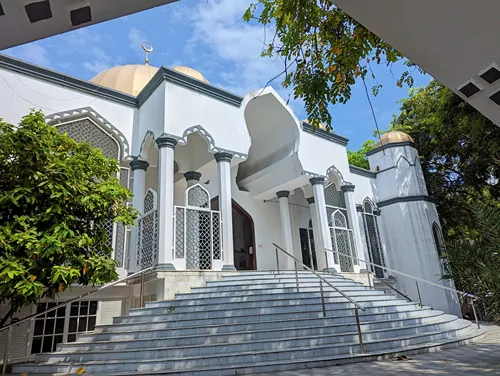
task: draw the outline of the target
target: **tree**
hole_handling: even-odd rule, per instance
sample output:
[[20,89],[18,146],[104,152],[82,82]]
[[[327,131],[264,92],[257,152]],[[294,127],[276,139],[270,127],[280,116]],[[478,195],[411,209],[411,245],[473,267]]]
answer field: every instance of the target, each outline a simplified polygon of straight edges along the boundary
[[369,170],[370,169],[367,157],[366,158],[366,153],[374,149],[375,147],[375,141],[369,140],[363,144],[359,150],[355,151],[347,150],[349,164],[365,169]]
[[4,326],[16,311],[45,297],[52,298],[73,284],[86,285],[100,285],[116,279],[115,263],[111,257],[112,249],[108,241],[108,233],[105,227],[113,222],[133,223],[137,212],[124,204],[132,194],[117,180],[118,165],[116,160],[107,159],[102,152],[86,143],[78,143],[66,135],[59,134],[55,128],[46,124],[42,113],[33,111],[22,119],[17,127],[0,120],[0,303],[7,303],[11,306],[8,314],[0,320],[0,327]]
[[[293,86],[294,97],[304,99],[306,112],[314,128],[321,122],[326,123],[330,129],[332,119],[328,110],[329,104],[344,103],[350,99],[352,86],[358,78],[364,81],[368,74],[375,78],[370,63],[390,65],[404,58],[400,53],[345,13],[334,6],[330,0],[257,0],[245,11],[244,18],[247,22],[255,20],[266,27],[274,29],[272,39],[266,41],[262,56],[279,56],[284,62],[284,78],[282,83],[284,87]],[[395,83],[400,87],[414,85],[410,70],[406,70]],[[375,96],[381,86],[377,84],[371,88]],[[408,60],[404,63],[409,67],[416,67]]]

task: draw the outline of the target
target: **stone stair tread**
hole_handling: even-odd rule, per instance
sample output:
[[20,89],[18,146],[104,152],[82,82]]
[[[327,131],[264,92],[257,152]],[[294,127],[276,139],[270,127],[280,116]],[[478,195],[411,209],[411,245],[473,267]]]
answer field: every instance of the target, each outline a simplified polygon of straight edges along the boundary
[[[266,343],[286,341],[335,337],[335,336],[342,337],[357,335],[357,331],[350,331],[352,332],[347,332],[301,336],[285,337],[266,339],[215,343],[192,345],[156,347],[147,347],[147,350],[160,350],[181,349],[185,349],[197,347],[225,346],[233,344]],[[398,331],[416,328],[422,328],[438,324],[446,324],[452,322],[457,319],[455,316],[449,315],[443,315],[444,317],[440,320],[423,324],[411,325],[403,327],[393,328],[382,328],[362,331],[364,335],[391,331]],[[85,354],[122,352],[137,352],[136,348],[132,349],[108,350],[99,350],[95,351],[89,350],[84,351]],[[75,352],[59,351],[57,352],[44,354],[47,355],[52,355],[65,354],[63,355],[78,354],[82,352]],[[227,335],[227,333],[218,333],[220,334],[208,335],[201,335],[198,337],[203,337],[221,335]],[[255,333],[260,331],[250,331],[246,333]],[[166,337],[165,339],[172,339],[172,337]],[[155,338],[155,340],[160,340],[163,338]],[[238,333],[230,333],[234,335]],[[294,349],[292,346],[290,349]]]
[[[192,337],[200,337],[234,334],[261,333],[274,331],[295,329],[300,330],[312,328],[316,328],[319,326],[299,326],[297,327],[283,327],[271,329],[261,329],[233,332],[225,332],[210,334],[193,335]],[[430,310],[436,314],[431,316],[412,317],[395,319],[368,321],[361,322],[362,326],[384,323],[404,321],[418,319],[428,319],[440,317],[446,315],[442,311]],[[237,324],[224,324],[220,325],[215,324],[211,325],[194,327],[190,326],[189,329],[200,328],[215,328],[224,326],[239,325]],[[64,345],[71,346],[83,344],[101,343],[105,343],[112,340],[106,341],[80,342],[73,342]],[[347,325],[355,325],[355,321],[350,323],[346,323],[328,324],[329,327],[341,327]],[[288,321],[297,321],[302,322],[307,320],[328,319],[332,317],[326,317],[290,320]],[[130,334],[129,330],[121,332],[97,333],[100,334],[111,334],[115,335],[126,334]],[[181,338],[184,336],[172,336],[170,337],[160,337],[154,339],[156,340],[177,338]],[[154,332],[158,329],[149,329],[147,330],[138,330],[133,332]],[[240,325],[253,325],[261,322],[255,322],[253,323],[245,323]],[[181,330],[186,328],[171,328]],[[456,317],[451,315],[446,316]]]
[[[200,356],[189,356],[185,357],[180,357],[145,359],[121,359],[101,361],[85,361],[85,364],[91,365],[110,364],[133,363],[139,363],[144,364],[158,362],[164,362],[186,360],[195,360],[200,358]],[[241,356],[263,354],[285,352],[306,350],[310,350],[310,346],[302,346],[300,347],[296,347],[281,349],[273,349],[253,351],[239,352],[219,354],[203,354],[203,359],[212,358],[228,357]],[[372,343],[389,342],[425,337],[429,337],[469,327],[473,323],[467,322],[467,324],[462,324],[464,328],[452,328],[442,331],[435,331],[415,334],[411,336],[395,337],[390,337],[381,339],[364,341],[365,346]],[[359,341],[350,341],[352,342],[347,342],[323,345],[315,345],[315,349],[355,346],[359,346]],[[56,362],[54,363],[46,363],[34,364],[37,365],[43,364],[49,366],[78,366],[82,364],[79,362]]]

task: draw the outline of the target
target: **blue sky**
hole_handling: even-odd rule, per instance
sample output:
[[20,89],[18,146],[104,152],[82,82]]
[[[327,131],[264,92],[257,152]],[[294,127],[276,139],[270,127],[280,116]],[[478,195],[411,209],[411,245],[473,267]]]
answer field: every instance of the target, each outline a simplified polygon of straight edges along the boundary
[[[154,51],[150,57],[150,64],[156,66],[186,65],[201,71],[211,83],[241,95],[261,88],[273,77],[283,69],[282,62],[259,57],[265,37],[263,26],[242,22],[242,15],[251,0],[227,0],[207,1],[183,0],[178,2],[133,15],[114,20],[4,51],[3,53],[84,79],[89,79],[106,69],[118,65],[143,63],[145,55],[141,48],[142,41],[153,43]],[[354,86],[351,100],[347,104],[331,107],[335,132],[350,139],[348,148],[354,150],[372,136],[375,126],[362,82]],[[380,128],[386,128],[389,124],[393,114],[398,112],[398,100],[408,95],[408,88],[397,88],[396,79],[405,69],[400,65],[395,65],[390,72],[386,66],[373,66],[378,83],[384,85],[378,96],[371,98]],[[301,102],[292,98],[290,103],[300,120],[306,117]],[[431,78],[414,72],[415,86],[425,86]],[[289,92],[281,87],[281,80],[270,83],[284,99],[288,99]],[[367,82],[370,88],[375,82]]]

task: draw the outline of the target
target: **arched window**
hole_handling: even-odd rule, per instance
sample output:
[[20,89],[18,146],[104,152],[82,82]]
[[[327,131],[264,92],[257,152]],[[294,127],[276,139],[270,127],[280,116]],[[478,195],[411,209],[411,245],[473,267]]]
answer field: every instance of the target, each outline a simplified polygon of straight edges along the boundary
[[[363,201],[362,210],[363,222],[365,234],[365,238],[367,246],[370,262],[383,266],[386,266],[382,248],[378,223],[377,211],[374,203],[368,198]],[[377,277],[382,278],[384,277],[384,269],[370,265],[370,269]]]
[[190,207],[209,208],[210,200],[210,196],[207,190],[200,185],[196,184],[186,190],[186,206]]
[[157,198],[157,193],[149,188],[144,198],[143,209],[144,213],[138,223],[138,248],[137,265],[142,269],[157,265],[158,245],[158,221]]
[[347,212],[345,199],[344,194],[341,190],[337,190],[335,183],[330,183],[324,190],[326,209],[327,207],[327,215],[329,223],[329,226],[332,226],[332,215],[336,210],[340,210],[347,218]]

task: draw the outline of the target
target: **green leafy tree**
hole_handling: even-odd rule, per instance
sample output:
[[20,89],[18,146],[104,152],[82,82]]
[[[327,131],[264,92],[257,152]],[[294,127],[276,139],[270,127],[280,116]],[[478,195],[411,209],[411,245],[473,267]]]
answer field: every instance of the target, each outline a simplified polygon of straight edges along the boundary
[[[270,39],[266,40],[262,55],[280,57],[284,62],[284,78],[282,83],[284,87],[292,86],[295,98],[303,99],[308,116],[316,128],[321,121],[331,127],[332,118],[328,110],[329,104],[344,103],[350,99],[352,86],[359,79],[364,80],[368,76],[375,78],[370,64],[385,64],[389,66],[404,58],[400,53],[327,0],[256,0],[247,10],[242,18],[248,22],[254,20],[274,31]],[[406,70],[396,81],[397,86],[413,85],[411,70]],[[375,84],[372,88],[373,93],[377,94],[382,85]],[[410,61],[404,61],[407,66],[416,69]]]
[[366,158],[366,153],[374,149],[375,147],[375,141],[369,140],[363,144],[359,150],[355,151],[347,151],[349,164],[355,166],[365,169],[369,170],[370,169],[367,157]]
[[105,226],[111,222],[133,223],[137,212],[124,204],[132,194],[121,186],[117,178],[118,166],[117,161],[104,157],[101,151],[85,143],[76,142],[66,135],[59,134],[55,128],[46,124],[43,113],[33,111],[16,126],[0,121],[0,303],[9,303],[10,309],[6,316],[0,319],[0,327],[5,325],[15,312],[45,297],[52,298],[72,285],[99,285],[117,279],[116,264],[111,257],[112,251]]

